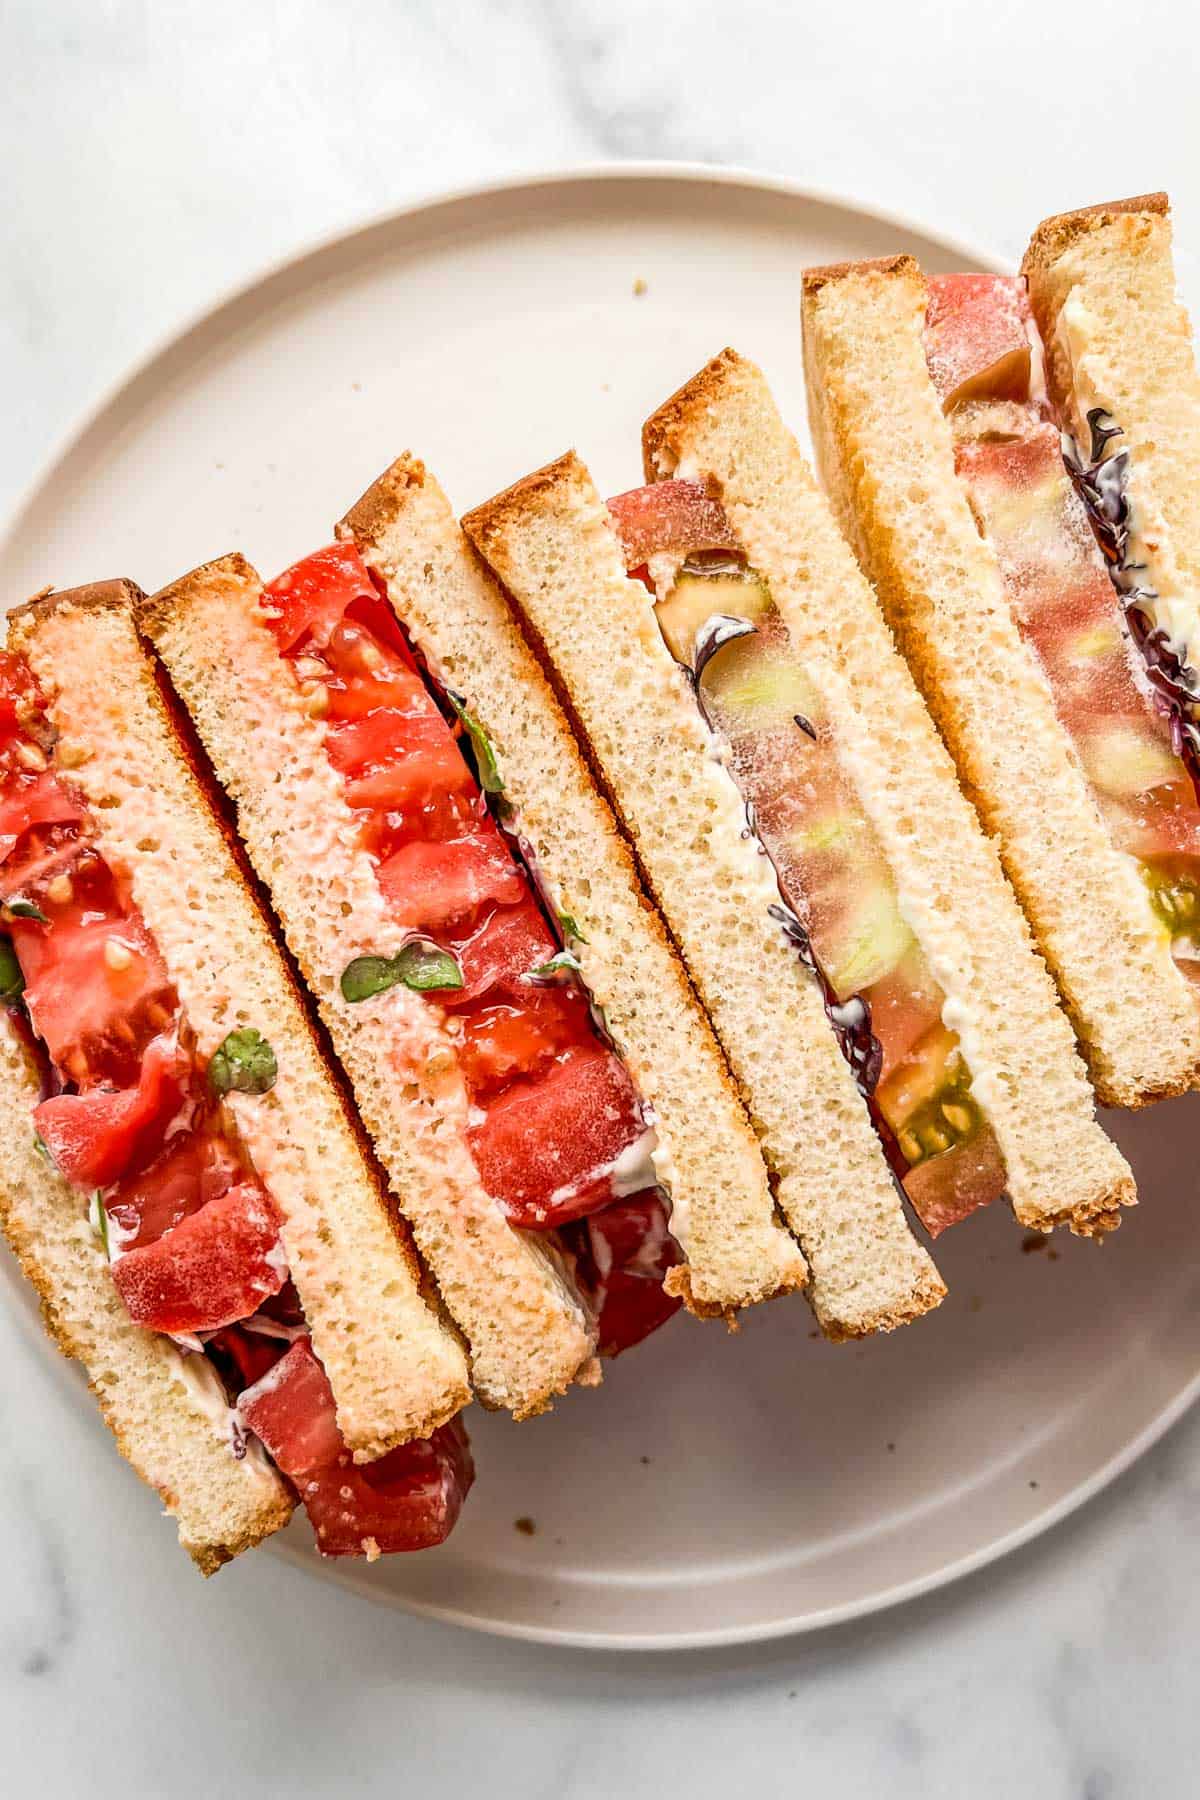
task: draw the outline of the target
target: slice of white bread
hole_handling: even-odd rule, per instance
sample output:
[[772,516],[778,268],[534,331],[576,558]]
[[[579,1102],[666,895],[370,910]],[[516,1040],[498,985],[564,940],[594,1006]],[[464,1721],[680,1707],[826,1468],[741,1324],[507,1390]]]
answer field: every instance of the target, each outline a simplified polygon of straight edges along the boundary
[[[557,1264],[537,1237],[514,1230],[479,1180],[467,1143],[468,1100],[443,1014],[430,998],[399,987],[353,1006],[340,996],[340,974],[356,955],[395,953],[406,935],[388,915],[340,777],[324,752],[324,726],[309,713],[293,668],[281,657],[261,606],[262,586],[253,568],[237,555],[204,566],[142,603],[139,613],[225,789],[236,803],[239,830],[252,864],[268,891],[295,959],[313,992],[395,1196],[450,1313],[467,1339],[474,1392],[484,1403],[524,1417],[542,1410],[576,1379],[595,1380],[594,1329]],[[369,1329],[370,1312],[359,1309],[359,1330]]]
[[819,991],[767,909],[780,896],[764,859],[746,839],[744,811],[731,778],[719,762],[686,678],[661,640],[648,590],[628,578],[613,523],[582,462],[571,453],[466,516],[463,526],[510,592],[569,699],[569,710],[633,845],[645,881],[672,932],[729,1060],[776,1184],[776,1197],[810,1264],[812,1304],[824,1332],[837,1339],[902,1325],[936,1305],[946,1292],[932,1260],[912,1235],[865,1106],[826,1019]]
[[1164,602],[1184,605],[1192,615],[1189,632],[1195,635],[1195,612],[1200,603],[1200,382],[1188,316],[1177,292],[1167,196],[1159,193],[1087,208],[1045,220],[1034,234],[1022,266],[1036,318],[1046,344],[1048,385],[1063,422],[1088,456],[1087,413],[1097,406],[1109,412],[1122,433],[1108,444],[1108,452],[1129,451],[1128,496],[1132,526],[1150,559],[1147,577]]
[[1022,903],[1068,1008],[1102,1102],[1133,1106],[1190,1088],[1200,1076],[1200,1012],[1159,928],[1133,860],[1115,849],[1074,749],[1056,713],[1048,682],[1017,628],[993,546],[980,532],[954,467],[953,441],[926,366],[923,338],[927,286],[915,260],[902,255],[879,262],[809,270],[804,279],[803,316],[810,423],[821,474],[837,516],[873,584],[895,634]]
[[962,792],[951,761],[870,590],[758,368],[727,349],[654,414],[643,429],[646,472],[651,479],[685,473],[718,494],[754,569],[764,576],[792,643],[828,709],[837,750],[891,866],[904,915],[937,978],[972,1073],[972,1086],[1003,1151],[1013,1209],[1020,1224],[1043,1231],[1062,1223],[1083,1234],[1101,1234],[1119,1223],[1120,1208],[1136,1198],[1129,1168],[1094,1118],[1093,1096],[1067,1019],[995,852]]
[[591,777],[548,683],[497,585],[462,533],[444,492],[417,459],[402,455],[337,526],[385,581],[394,608],[441,684],[461,694],[493,742],[516,828],[532,850],[539,876],[584,936],[571,944],[641,1095],[653,1108],[659,1142],[655,1165],[670,1187],[672,1231],[686,1259],[667,1282],[696,1311],[729,1311],[803,1284],[806,1273],[800,1252],[776,1219],[764,1163],[715,1040],[659,918],[639,888],[632,857]]
[[0,1019],[0,1222],[25,1274],[39,1294],[46,1328],[65,1354],[80,1361],[121,1452],[144,1481],[157,1490],[168,1513],[176,1516],[180,1542],[205,1576],[285,1525],[294,1506],[289,1490],[251,1439],[242,1458],[234,1455],[228,1410],[188,1365],[169,1339],[133,1325],[110,1275],[107,1259],[89,1222],[86,1200],[53,1169],[36,1147],[31,1113],[41,1097],[38,1071],[29,1050],[6,1016]]
[[278,1061],[278,1079],[266,1094],[230,1093],[227,1104],[252,1162],[280,1212],[282,1246],[319,1355],[333,1387],[340,1430],[357,1460],[368,1461],[448,1420],[470,1399],[466,1362],[456,1338],[423,1292],[419,1264],[392,1212],[323,1056],[269,927],[192,765],[135,628],[132,584],[106,583],[41,599],[10,617],[9,645],[26,656],[47,698],[49,717],[60,733],[54,764],[89,803],[98,850],[123,875],[171,974],[200,1058],[206,1063],[231,1030],[254,1026],[269,1040]]

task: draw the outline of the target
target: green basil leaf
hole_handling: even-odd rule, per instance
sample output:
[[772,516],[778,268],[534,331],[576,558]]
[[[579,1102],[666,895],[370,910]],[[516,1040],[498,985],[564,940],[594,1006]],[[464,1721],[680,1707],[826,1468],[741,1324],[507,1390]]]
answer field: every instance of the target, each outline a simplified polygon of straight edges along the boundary
[[56,1167],[48,1146],[41,1134],[35,1131],[33,1139],[35,1150],[52,1168]]
[[232,1031],[214,1053],[208,1068],[208,1084],[215,1094],[222,1095],[232,1090],[255,1094],[265,1093],[274,1086],[278,1071],[277,1059],[271,1045],[255,1027]]
[[11,1005],[18,1001],[24,990],[24,978],[10,938],[6,936],[0,936],[0,1003]]
[[460,989],[464,984],[461,966],[453,955],[427,940],[419,939],[406,944],[394,957],[367,955],[352,959],[343,972],[340,985],[343,998],[350,1003],[358,1003],[399,985],[421,992]]
[[446,690],[446,696],[455,713],[467,732],[476,766],[476,773],[481,787],[485,793],[496,795],[504,792],[504,784],[492,743],[484,729],[468,710],[461,698],[451,691]]
[[27,918],[44,923],[49,923],[47,915],[34,903],[26,899],[16,898],[3,903],[4,910],[13,917]]
[[558,952],[545,963],[530,969],[523,978],[528,982],[540,984],[551,982],[562,972],[581,973],[581,964],[572,951],[565,949]]
[[572,915],[562,911],[557,911],[557,917],[560,928],[565,938],[585,944],[589,942]]

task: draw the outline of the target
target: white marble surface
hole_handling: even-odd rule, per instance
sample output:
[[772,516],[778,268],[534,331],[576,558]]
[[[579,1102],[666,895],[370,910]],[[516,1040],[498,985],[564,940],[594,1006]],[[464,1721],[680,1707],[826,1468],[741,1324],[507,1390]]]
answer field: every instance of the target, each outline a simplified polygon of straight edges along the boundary
[[[1184,254],[1200,251],[1200,137],[1194,88],[1200,23],[1175,0],[1079,6],[1023,0],[992,8],[878,0],[816,11],[781,1],[700,8],[691,0],[402,5],[399,0],[207,0],[0,0],[0,159],[0,336],[7,428],[0,443],[0,509],[7,508],[72,419],[134,357],[222,288],[306,240],[419,193],[519,168],[622,155],[752,162],[928,219],[1014,254],[1033,219],[1058,206],[1165,184],[1174,192]],[[628,1660],[511,1646],[393,1615],[258,1556],[202,1589],[99,1432],[86,1427],[56,1371],[0,1315],[0,1540],[0,1735],[4,1791],[52,1796],[395,1793],[588,1797],[654,1794],[684,1782],[695,1795],[820,1787],[851,1796],[1028,1795],[1076,1800],[1193,1793],[1199,1736],[1191,1677],[1200,1643],[1200,1419],[1193,1417],[1109,1493],[1034,1547],[943,1595],[858,1626],[757,1650]]]

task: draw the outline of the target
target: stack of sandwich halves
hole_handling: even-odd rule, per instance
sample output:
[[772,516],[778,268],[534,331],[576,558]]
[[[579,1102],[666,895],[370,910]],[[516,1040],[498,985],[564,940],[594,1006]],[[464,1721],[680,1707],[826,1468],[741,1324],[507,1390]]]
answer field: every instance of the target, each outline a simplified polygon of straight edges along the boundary
[[574,453],[531,475],[462,520],[415,456],[396,461],[319,549],[267,584],[240,555],[223,556],[149,598],[127,581],[50,594],[13,613],[1,665],[0,1210],[55,1336],[84,1366],[123,1452],[177,1516],[181,1541],[205,1572],[278,1529],[301,1501],[324,1554],[373,1556],[442,1542],[475,1474],[460,1414],[470,1398],[527,1418],[684,1309],[708,1319],[803,1289],[827,1338],[848,1339],[914,1322],[945,1295],[929,1240],[1001,1197],[1024,1229],[1106,1235],[1136,1198],[1129,1170],[1094,1118],[1094,1102],[1135,1107],[1200,1080],[1200,383],[1173,278],[1166,200],[1158,195],[1050,219],[1034,235],[1021,276],[925,276],[910,256],[807,272],[803,338],[822,495],[758,368],[727,349],[652,414],[644,430],[645,485],[605,502]]

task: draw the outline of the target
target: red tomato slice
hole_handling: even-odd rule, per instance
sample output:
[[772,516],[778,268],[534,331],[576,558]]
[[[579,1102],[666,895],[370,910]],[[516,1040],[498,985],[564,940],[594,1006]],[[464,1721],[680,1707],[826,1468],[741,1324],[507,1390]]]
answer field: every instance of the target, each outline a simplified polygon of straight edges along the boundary
[[124,1173],[151,1155],[184,1102],[191,1065],[172,1036],[162,1036],[147,1046],[139,1085],[119,1091],[96,1087],[80,1094],[61,1094],[42,1102],[33,1113],[34,1124],[62,1175],[79,1186],[106,1188]]
[[606,504],[622,541],[627,568],[633,568],[659,552],[669,551],[684,555],[700,550],[741,549],[738,540],[720,502],[708,495],[700,484],[681,480],[668,480],[641,487],[610,499]]
[[587,1000],[579,990],[565,987],[541,988],[529,985],[520,998],[470,1010],[464,1017],[459,1059],[472,1099],[478,1100],[521,1075],[533,1074],[562,1052],[588,1036]]
[[307,557],[284,572],[264,589],[264,606],[269,609],[268,621],[281,650],[286,652],[306,639],[319,648],[328,643],[331,635],[350,605],[360,598],[376,599],[377,595],[368,572],[355,546],[335,543]]
[[244,1172],[230,1141],[212,1131],[188,1131],[172,1135],[156,1158],[138,1174],[126,1178],[106,1200],[111,1234],[123,1252],[155,1241],[210,1200],[221,1196],[239,1181]]
[[23,835],[35,827],[59,824],[79,824],[85,816],[82,808],[70,795],[52,772],[44,771],[36,773],[5,773],[0,794],[0,861],[7,860]]
[[250,1181],[240,1183],[192,1214],[156,1242],[121,1255],[112,1265],[112,1275],[134,1322],[148,1328],[171,1333],[211,1331],[252,1315],[267,1297],[280,1291],[287,1274],[279,1242],[279,1220],[275,1207],[262,1188]]
[[355,1466],[337,1430],[333,1392],[307,1337],[298,1341],[257,1386],[240,1396],[239,1413],[245,1427],[258,1436],[282,1471],[294,1481],[315,1529],[319,1548],[324,1555],[373,1555],[432,1547],[449,1536],[474,1478],[474,1467],[464,1426],[458,1418],[434,1432],[431,1438],[402,1445],[372,1464]]
[[[382,708],[405,713],[426,713],[435,703],[404,647],[353,617],[341,620],[321,653],[332,674],[327,684],[330,704],[329,717],[336,720],[352,720]],[[372,616],[381,628],[387,621],[379,616],[387,611],[383,602],[377,598]]]
[[414,1440],[365,1465],[353,1465],[347,1453],[338,1465],[315,1472],[297,1482],[300,1496],[315,1530],[318,1548],[323,1556],[365,1556],[372,1561],[377,1555],[429,1549],[445,1541],[453,1529],[476,1474],[464,1424],[458,1416],[423,1440]]
[[[42,897],[49,924],[15,918],[9,928],[26,983],[25,999],[35,1029],[54,1062],[82,1086],[99,1080],[123,1084],[133,1082],[143,1048],[178,1006],[162,957],[138,914],[120,909],[107,869],[93,861],[87,876],[76,877],[74,899],[61,907]],[[105,947],[111,937],[128,957],[124,967],[114,968]]]
[[1031,355],[1025,284],[1021,278],[982,274],[959,274],[930,277],[925,331],[925,351],[930,374],[944,409],[972,399],[1024,399],[1028,392]]
[[376,711],[361,718],[331,726],[325,741],[331,762],[346,778],[346,797],[351,807],[411,810],[428,804],[431,800],[474,793],[474,779],[445,721],[431,704],[428,716],[409,716],[387,711]]
[[309,1337],[298,1339],[272,1370],[268,1378],[240,1396],[238,1411],[244,1427],[256,1434],[280,1469],[295,1481],[317,1469],[335,1465],[345,1448],[337,1427],[334,1400],[326,1373],[312,1349]]
[[514,1225],[532,1229],[550,1228],[599,1209],[613,1198],[612,1166],[643,1132],[641,1109],[627,1072],[614,1053],[595,1042],[579,1047],[534,1080],[516,1082],[488,1107],[484,1121],[468,1133],[480,1178]]
[[18,715],[20,708],[31,706],[38,707],[43,703],[40,692],[27,663],[23,658],[8,650],[0,650],[0,741],[6,741],[25,729]]
[[459,954],[464,978],[464,988],[446,996],[445,1004],[461,1005],[473,1002],[492,990],[524,998],[529,994],[529,986],[521,980],[528,972],[549,962],[559,948],[534,898],[527,892],[519,904],[495,909],[462,946]]
[[454,924],[473,919],[485,905],[516,905],[527,893],[525,881],[502,838],[490,822],[482,819],[471,837],[446,843],[416,842],[403,846],[378,867],[379,884],[397,922],[408,928],[436,932]]
[[614,1356],[642,1341],[681,1308],[682,1300],[666,1293],[662,1284],[668,1270],[680,1261],[679,1249],[670,1234],[666,1206],[659,1190],[653,1189],[613,1203],[568,1230],[567,1244],[576,1253],[576,1277],[598,1318],[599,1348],[602,1355]]

